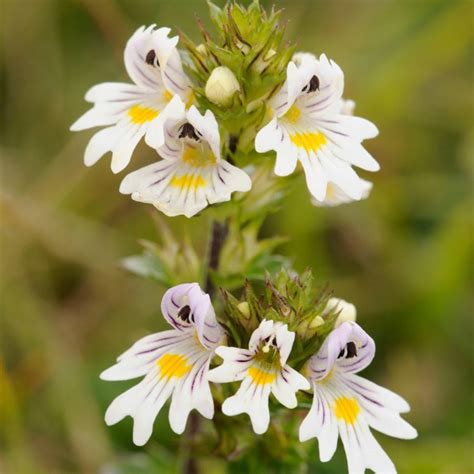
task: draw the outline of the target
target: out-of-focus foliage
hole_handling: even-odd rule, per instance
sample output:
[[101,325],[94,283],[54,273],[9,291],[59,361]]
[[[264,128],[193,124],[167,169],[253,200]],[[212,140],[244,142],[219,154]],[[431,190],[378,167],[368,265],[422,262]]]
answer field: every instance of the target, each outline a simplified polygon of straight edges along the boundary
[[[189,448],[170,432],[163,414],[159,416],[152,442],[142,451],[132,446],[130,419],[108,429],[103,422],[104,407],[130,383],[102,383],[97,374],[138,337],[165,328],[158,308],[163,289],[154,281],[135,277],[122,270],[119,261],[142,251],[138,239],[157,241],[152,209],[117,193],[121,177],[111,174],[107,157],[90,170],[81,165],[83,150],[91,133],[71,134],[67,128],[87,107],[82,98],[87,89],[98,82],[127,80],[122,61],[123,44],[142,23],[177,26],[199,42],[194,12],[208,25],[207,7],[202,0],[4,0],[2,20],[1,232],[2,240],[0,392],[2,401],[1,471],[14,473],[115,472],[176,472]],[[472,2],[459,0],[375,1],[281,0],[290,38],[297,41],[300,49],[326,53],[340,64],[346,75],[346,96],[357,100],[357,112],[378,124],[381,136],[366,145],[382,164],[382,172],[367,177],[376,183],[368,201],[333,209],[312,208],[302,178],[298,178],[278,211],[267,219],[262,236],[281,235],[289,239],[279,250],[299,272],[310,266],[320,282],[329,281],[336,295],[356,304],[361,324],[377,339],[377,356],[366,375],[406,396],[414,409],[407,419],[419,429],[420,439],[410,442],[383,438],[383,443],[402,473],[453,474],[472,472],[473,308],[470,292],[472,256],[469,228],[472,220],[473,80],[471,55],[473,49]],[[195,253],[206,252],[207,214],[189,221],[184,218],[166,219],[174,235],[185,237],[189,228]],[[316,441],[306,445],[315,461],[309,472],[341,473],[345,462],[341,449],[328,465],[318,462]],[[136,168],[153,160],[153,152],[143,145],[132,166]],[[225,472],[224,465],[211,459],[201,459],[204,472]],[[265,443],[276,442],[270,434],[251,446],[264,459]],[[265,466],[236,466],[233,472],[265,470]]]

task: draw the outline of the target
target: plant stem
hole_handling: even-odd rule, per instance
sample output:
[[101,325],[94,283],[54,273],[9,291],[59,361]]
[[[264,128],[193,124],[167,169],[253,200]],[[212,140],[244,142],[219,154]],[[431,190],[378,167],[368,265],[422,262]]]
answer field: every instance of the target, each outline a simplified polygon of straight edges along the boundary
[[[211,270],[217,270],[219,265],[219,259],[221,250],[228,232],[228,226],[227,222],[221,222],[213,220],[211,226],[211,231],[207,257],[206,279],[204,291],[212,297],[215,292],[215,288],[212,282],[211,275]],[[187,439],[187,443],[189,451],[189,456],[184,466],[184,474],[198,474],[198,466],[193,447],[194,441],[199,431],[200,423],[199,415],[194,411],[190,414],[189,421],[189,429]]]
[[219,263],[219,259],[221,250],[228,232],[228,225],[226,222],[212,221],[211,235],[208,252],[208,259],[206,279],[205,288],[205,292],[209,294],[212,298],[215,290],[211,277],[211,270],[217,270]]

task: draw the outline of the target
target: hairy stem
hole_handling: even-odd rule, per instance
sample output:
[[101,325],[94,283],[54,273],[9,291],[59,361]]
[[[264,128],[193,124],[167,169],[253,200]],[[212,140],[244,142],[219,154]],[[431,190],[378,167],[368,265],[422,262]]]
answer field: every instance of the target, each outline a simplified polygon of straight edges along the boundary
[[[206,279],[205,284],[204,291],[212,297],[215,291],[215,288],[212,282],[211,275],[211,270],[217,270],[219,265],[219,259],[221,250],[228,232],[228,224],[225,222],[212,221],[210,238],[207,257]],[[193,448],[193,443],[199,431],[200,423],[199,415],[195,411],[190,414],[189,421],[189,429],[187,439],[187,446],[189,450],[189,456],[184,467],[184,474],[198,474],[198,468],[197,460]]]

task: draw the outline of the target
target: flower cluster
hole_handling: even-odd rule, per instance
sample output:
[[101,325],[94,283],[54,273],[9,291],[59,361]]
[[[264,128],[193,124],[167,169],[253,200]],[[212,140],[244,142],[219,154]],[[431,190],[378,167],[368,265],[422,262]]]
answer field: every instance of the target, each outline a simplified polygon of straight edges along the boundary
[[[361,145],[362,140],[377,136],[377,128],[369,121],[352,115],[355,102],[343,100],[344,76],[339,66],[323,54],[319,58],[309,53],[297,53],[283,61],[274,49],[263,48],[254,59],[241,43],[238,47],[238,57],[252,57],[251,66],[229,61],[234,70],[222,64],[222,57],[205,65],[206,56],[216,57],[211,43],[195,48],[186,44],[196,65],[204,67],[204,71],[183,62],[184,57],[177,48],[179,37],[169,37],[170,28],[140,27],[128,41],[124,54],[125,68],[134,84],[109,82],[92,87],[84,98],[94,106],[71,126],[73,131],[106,126],[92,137],[86,149],[84,161],[87,166],[93,165],[108,152],[112,152],[111,168],[115,174],[127,167],[142,137],[161,159],[126,176],[120,186],[120,192],[131,196],[134,200],[152,204],[168,216],[184,215],[190,217],[212,204],[231,200],[232,193],[249,191],[252,185],[249,166],[258,160],[258,153],[277,152],[274,172],[278,177],[292,174],[300,162],[314,204],[332,206],[367,197],[372,184],[356,175],[353,165],[372,172],[379,169],[378,163]],[[223,152],[231,159],[241,136],[245,138],[256,153],[241,160],[245,170],[222,158]],[[251,85],[256,72],[263,77],[282,78],[276,85],[267,80],[253,95]],[[229,138],[223,146],[222,135]],[[185,74],[185,67],[190,70],[190,75]],[[245,65],[246,77],[241,71]]]
[[[416,437],[416,430],[399,416],[410,409],[407,402],[392,392],[356,375],[370,364],[375,354],[375,342],[355,321],[355,308],[342,300],[330,299],[324,313],[336,312],[335,326],[315,353],[310,355],[300,371],[290,365],[296,334],[286,322],[262,318],[250,336],[248,348],[231,346],[223,326],[218,322],[209,296],[203,292],[196,282],[172,287],[164,295],[161,306],[163,316],[173,329],[143,337],[118,358],[116,364],[102,373],[101,378],[105,380],[125,380],[145,376],[142,381],[115,399],[106,412],[106,424],[115,424],[128,415],[134,419],[133,438],[136,445],[144,445],[151,437],[154,420],[170,396],[169,420],[171,428],[180,435],[184,430],[189,413],[194,409],[210,420],[214,414],[214,404],[209,382],[220,383],[241,382],[238,390],[224,401],[221,411],[227,416],[248,413],[255,434],[263,434],[268,430],[270,420],[269,399],[271,393],[279,403],[290,409],[297,408],[297,391],[312,392],[312,406],[300,425],[299,436],[301,441],[318,437],[321,461],[330,461],[336,449],[338,437],[342,440],[346,453],[349,472],[358,473],[368,468],[381,473],[396,472],[393,464],[370,432],[370,428],[391,436],[407,439]],[[223,363],[210,370],[210,363],[217,360],[216,355]]]
[[[117,359],[117,363],[100,374],[103,380],[144,379],[115,399],[108,408],[104,419],[109,426],[130,415],[133,419],[133,442],[143,446],[152,436],[154,420],[170,398],[169,423],[174,433],[183,434],[192,409],[214,422],[218,433],[233,431],[227,425],[236,415],[247,414],[256,435],[268,432],[271,417],[278,419],[282,407],[307,411],[299,426],[299,441],[318,438],[321,462],[331,459],[341,437],[350,473],[363,473],[367,468],[380,473],[396,472],[393,464],[373,436],[369,428],[397,438],[414,438],[417,431],[399,416],[410,408],[400,396],[357,375],[370,364],[375,354],[374,340],[357,324],[355,306],[314,288],[310,271],[296,277],[286,258],[272,253],[280,238],[258,239],[259,230],[267,214],[279,206],[288,180],[276,180],[302,170],[314,206],[335,206],[368,197],[373,184],[359,177],[354,168],[377,172],[379,165],[361,144],[379,133],[369,120],[354,116],[354,101],[344,99],[344,74],[338,65],[323,54],[301,53],[283,41],[284,28],[279,21],[280,11],[266,14],[255,0],[245,9],[232,0],[222,10],[209,2],[217,37],[214,41],[201,24],[203,43],[196,45],[184,35],[170,37],[170,28],[140,27],[129,40],[124,51],[124,64],[132,83],[107,82],[91,88],[84,98],[94,105],[70,127],[73,131],[101,127],[86,146],[84,162],[89,167],[110,151],[112,172],[118,173],[127,168],[141,139],[154,151],[155,161],[124,176],[119,191],[137,201],[151,204],[166,215],[193,217],[210,205],[231,201],[215,214],[208,263],[201,265],[199,257],[188,246],[183,258],[163,224],[160,231],[170,243],[161,248],[147,242],[144,256],[128,258],[128,268],[142,275],[152,275],[168,289],[162,298],[161,313],[172,329],[143,337]],[[206,293],[198,283],[176,283],[199,280],[206,274]],[[211,293],[219,284],[223,298],[211,300]],[[229,292],[243,287],[243,302]],[[260,284],[258,297],[249,280]],[[215,405],[226,416],[215,416]]]

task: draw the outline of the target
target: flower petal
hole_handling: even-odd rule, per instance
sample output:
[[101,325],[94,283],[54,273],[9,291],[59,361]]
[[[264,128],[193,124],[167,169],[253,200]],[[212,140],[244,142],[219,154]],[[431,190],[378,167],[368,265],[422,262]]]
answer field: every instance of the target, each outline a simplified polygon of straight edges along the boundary
[[92,103],[108,103],[112,102],[123,103],[127,106],[133,103],[141,101],[148,94],[135,84],[112,82],[105,82],[94,86],[88,90],[85,96],[85,101]]
[[268,428],[270,417],[268,402],[271,387],[271,383],[261,384],[254,383],[248,376],[243,381],[239,389],[235,395],[226,399],[222,406],[223,413],[229,416],[232,416],[244,413],[248,414],[251,420],[252,426],[256,434],[263,434]]
[[217,383],[223,383],[241,380],[246,376],[247,370],[252,363],[253,353],[248,350],[233,347],[219,346],[214,352],[224,360],[223,364],[209,371],[207,375],[208,380]]
[[176,47],[179,37],[170,38],[166,38],[170,31],[170,28],[161,28],[155,31],[155,24],[146,28],[143,26],[134,33],[127,43],[124,54],[124,58],[125,66],[130,77],[137,85],[146,90],[156,90],[163,87],[163,83],[160,68],[153,64],[147,64],[146,57],[149,51],[159,49],[156,38],[165,39]]
[[310,384],[300,373],[288,366],[284,366],[280,371],[272,387],[272,392],[273,394],[281,404],[291,409],[297,406],[296,392],[299,390],[309,390]]
[[338,432],[338,425],[333,411],[323,391],[318,390],[317,384],[313,383],[314,396],[312,406],[310,410],[300,426],[299,433],[299,437],[300,441],[305,441],[315,437],[318,437],[320,459],[323,463],[329,461],[333,456],[337,448]]
[[[332,207],[348,203],[355,201],[333,182],[328,182],[327,187],[326,194],[323,201],[319,201],[313,198],[312,200],[312,204],[318,207]],[[361,199],[364,199],[368,197],[373,186],[371,182],[361,179],[361,183],[363,187],[363,191]]]
[[275,118],[259,131],[255,139],[255,148],[257,152],[262,153],[272,150],[276,150],[277,156],[274,172],[278,176],[287,176],[294,172],[297,164],[297,152],[290,142],[287,132],[279,125],[278,121]]
[[[375,344],[372,338],[355,322],[349,321],[342,324],[331,332],[325,340],[318,353],[311,358],[309,363],[310,377],[313,380],[319,380],[325,378],[332,369],[336,365],[338,369],[344,372],[359,372],[369,365],[375,354]],[[349,343],[353,343],[356,349],[356,354],[345,354],[346,347]]]
[[192,369],[179,383],[174,391],[169,412],[169,419],[170,425],[173,431],[178,434],[182,434],[185,428],[188,416],[192,409],[197,409],[205,418],[212,419],[214,412],[214,404],[208,381],[206,377],[212,355],[210,351],[204,351],[199,357],[192,361],[193,365]]
[[114,126],[112,126],[99,131],[93,135],[86,148],[84,158],[84,162],[86,166],[92,166],[103,156],[114,148],[115,144],[119,138],[119,130]]

